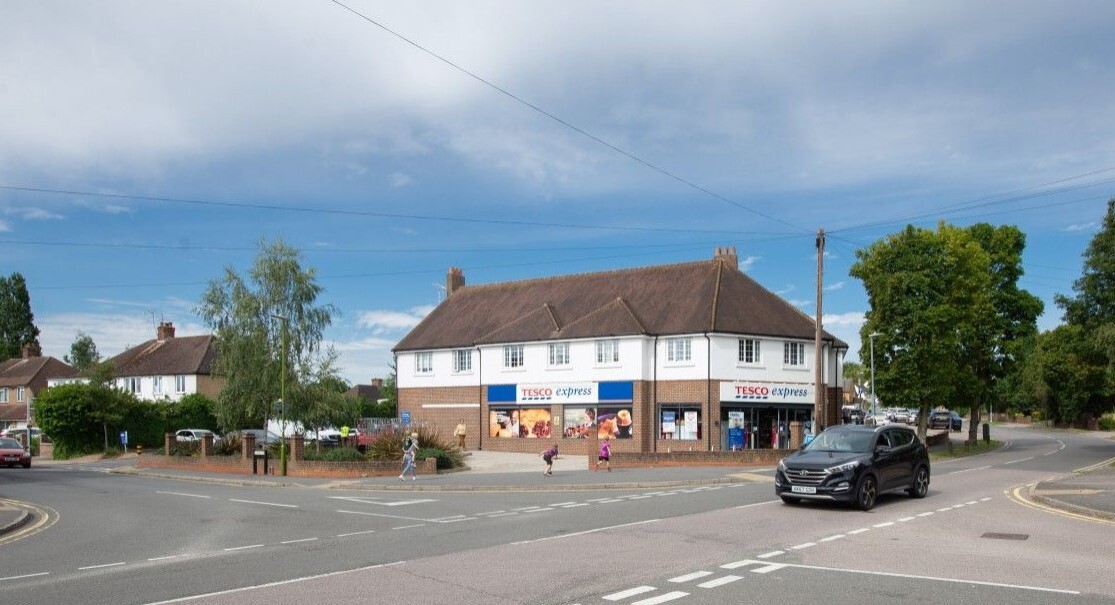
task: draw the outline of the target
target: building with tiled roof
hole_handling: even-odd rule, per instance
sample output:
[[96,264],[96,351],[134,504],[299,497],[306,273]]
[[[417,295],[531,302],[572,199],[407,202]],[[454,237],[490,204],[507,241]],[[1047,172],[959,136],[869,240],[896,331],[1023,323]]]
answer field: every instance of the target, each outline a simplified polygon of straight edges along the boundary
[[[453,267],[447,277],[447,297],[395,346],[399,410],[402,420],[431,423],[446,435],[462,420],[468,427],[468,447],[512,451],[539,451],[537,438],[558,439],[563,452],[589,454],[589,436],[613,436],[617,451],[650,452],[672,449],[714,450],[790,447],[789,428],[794,426],[798,438],[813,425],[815,390],[814,320],[740,271],[734,248],[722,248],[712,260],[466,287],[462,270]],[[830,334],[822,332],[823,425],[834,422],[841,400],[841,365],[848,346]]]
[[108,360],[114,367],[116,387],[131,392],[141,399],[176,401],[189,394],[198,393],[215,399],[224,384],[224,380],[213,375],[212,368],[216,353],[214,337],[210,335],[176,337],[173,322],[160,322],[156,332],[156,338],[131,348]]
[[0,429],[17,426],[25,426],[32,411],[30,405],[39,392],[48,387],[48,380],[77,378],[78,373],[74,368],[55,358],[42,356],[41,346],[37,342],[26,344],[22,347],[21,358],[0,361]]

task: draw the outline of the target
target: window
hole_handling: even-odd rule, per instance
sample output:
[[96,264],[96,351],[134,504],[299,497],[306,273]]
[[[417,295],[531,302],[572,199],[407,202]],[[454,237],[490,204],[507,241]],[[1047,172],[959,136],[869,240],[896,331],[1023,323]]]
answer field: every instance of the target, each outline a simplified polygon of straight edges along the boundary
[[565,366],[570,364],[570,352],[569,343],[551,343],[549,346],[549,366]]
[[175,393],[186,393],[186,376],[182,375],[175,375]]
[[665,404],[660,407],[659,419],[660,439],[697,440],[701,439],[703,433],[701,419],[701,413],[699,405],[693,404]]
[[784,345],[784,358],[783,365],[788,366],[803,367],[806,365],[805,358],[805,345],[802,343],[785,342]]
[[472,350],[468,349],[460,349],[454,351],[454,372],[461,373],[471,372],[472,368],[471,359]]
[[740,339],[739,343],[738,362],[746,364],[760,364],[760,341],[756,339]]
[[504,368],[519,368],[524,366],[524,349],[523,345],[509,345],[504,347]]
[[418,374],[428,374],[433,372],[432,361],[432,352],[420,352],[415,355],[415,372]]
[[130,392],[134,394],[139,394],[141,390],[141,378],[137,377],[126,378],[126,389]]
[[16,399],[17,403],[23,403],[25,396],[25,387],[18,387],[16,393]]
[[598,364],[612,364],[619,363],[619,345],[618,340],[602,340],[596,342],[596,360]]
[[686,362],[691,361],[691,340],[688,338],[672,338],[667,340],[667,362]]
[[152,378],[153,382],[153,393],[157,395],[162,393],[162,376],[156,376]]
[[0,403],[8,403],[8,388],[0,388]]

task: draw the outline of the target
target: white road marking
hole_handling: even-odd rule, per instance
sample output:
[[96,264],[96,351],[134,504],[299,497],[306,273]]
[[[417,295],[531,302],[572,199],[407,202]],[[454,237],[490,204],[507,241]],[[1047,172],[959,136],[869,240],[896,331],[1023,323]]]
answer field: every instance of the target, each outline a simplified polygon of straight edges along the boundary
[[173,495],[187,497],[206,499],[210,499],[212,496],[195,494],[175,492],[163,491],[157,491],[156,494]]
[[287,508],[300,508],[296,505],[285,504],[268,502],[237,499],[232,499],[228,499],[233,502],[256,504],[260,505],[280,507]]
[[900,522],[908,522],[913,520],[917,518],[915,517],[904,517],[897,520]]
[[776,563],[772,563],[760,568],[749,570],[755,573],[764,574],[781,569],[787,566],[786,564]]
[[183,555],[171,555],[167,556],[148,558],[147,561],[151,562],[172,559],[177,558]]
[[127,564],[125,562],[114,562],[114,563],[94,565],[91,566],[79,567],[78,570],[87,570],[103,568],[119,566]]
[[892,526],[896,524],[893,522],[884,522],[877,524],[873,525],[873,528],[882,528]]
[[488,515],[488,518],[494,518],[506,516],[518,515],[520,513],[514,512],[503,512],[505,513],[500,513],[492,514]]
[[970,501],[965,504],[969,505],[974,505],[978,503],[977,501]]
[[313,538],[308,538],[292,540],[285,541],[279,542],[282,544],[292,544],[306,542],[315,541],[319,539],[315,537],[311,537]]
[[697,585],[702,588],[713,588],[717,587],[742,579],[742,576],[727,575],[722,577],[699,584]]
[[845,532],[849,535],[855,535],[866,532],[870,531],[870,528],[860,528],[858,529]]
[[1028,461],[1033,459],[1033,457],[1029,457],[1024,459],[1009,461],[1002,464],[1006,465],[1013,464],[1021,462]]
[[780,502],[779,500],[771,500],[767,501],[738,506],[734,507],[738,509],[750,508],[751,507],[772,504]]
[[0,578],[0,582],[12,580],[25,579],[25,578],[38,577],[42,576],[49,575],[49,572],[38,572],[40,573],[35,573],[16,576],[12,576]]
[[395,527],[391,528],[394,530],[399,530],[412,528],[421,527],[425,526],[425,524],[413,524],[415,525],[410,525]]
[[381,502],[371,497],[344,497],[334,496],[329,499],[336,499],[367,504],[392,507],[399,506],[404,506],[432,502],[436,502],[439,500],[433,499],[417,499],[398,501],[393,501]]
[[528,507],[523,507],[512,509],[512,510],[521,512],[525,511],[529,511],[533,509],[537,509],[540,507],[538,506],[526,506]]
[[496,511],[492,511],[480,513],[477,513],[477,516],[481,516],[494,515],[506,513],[508,511],[502,510],[498,510]]
[[660,496],[670,496],[677,495],[677,492],[664,492],[666,493],[658,494]]
[[[781,567],[789,567],[813,570],[850,573],[907,579],[925,580],[961,584],[999,587],[1053,593],[1079,595],[1079,591],[1023,585],[940,577],[915,575],[900,573],[881,572],[875,571],[815,566],[800,564],[780,564]],[[757,572],[760,570],[752,570]]]
[[687,596],[689,593],[678,591],[668,593],[634,602],[632,605],[656,605]]
[[593,502],[591,503],[600,502],[606,500],[610,500],[611,498],[609,497],[605,497],[607,498],[602,498],[590,499],[586,501],[589,502]]
[[917,514],[916,516],[919,517],[927,517],[932,515],[936,513],[931,511],[930,512],[926,512]]
[[624,500],[620,499],[606,499],[598,502],[599,504],[608,503],[622,502]]
[[670,579],[667,581],[674,583],[682,583],[712,575],[713,572],[707,571],[697,571]]
[[992,500],[992,498],[990,497],[985,497],[980,500],[980,502],[984,502]]
[[572,504],[562,507],[566,509],[571,508],[587,506],[591,505],[590,504],[586,502],[582,503],[578,503]]
[[168,605],[218,596],[274,587],[326,578],[346,574],[361,572],[401,564],[406,561],[399,561],[390,563],[373,565],[354,569],[337,571],[256,585],[183,597],[147,604],[148,605]]
[[819,540],[818,542],[823,543],[833,541],[839,539],[845,538],[847,536],[844,534],[839,534],[831,536]]
[[381,514],[362,511],[353,511],[340,509],[335,512],[346,514],[352,514],[365,516],[369,516],[416,521],[425,523],[436,522],[428,519],[418,518],[394,515]]
[[785,554],[785,551],[779,550],[770,552],[756,556],[760,559],[764,559],[780,555]]
[[792,550],[799,550],[811,547],[817,544],[814,542],[809,542],[789,547]]
[[937,512],[946,512],[952,510],[952,507],[943,507],[945,508],[940,508],[935,511]]
[[538,508],[530,510],[523,511],[524,514],[527,514],[540,512],[549,511],[553,510],[554,509],[549,507],[545,507],[543,508]]
[[945,475],[953,475],[968,472],[988,469],[992,467],[989,466],[984,466],[968,469],[964,469],[951,472]]
[[[576,502],[568,501],[570,502],[564,502],[552,504],[549,506],[554,507],[561,507],[568,506],[574,504],[576,504]],[[498,512],[502,512],[504,511],[500,511]]]
[[566,538],[590,534],[608,530],[634,526],[658,522],[661,519],[651,519],[642,521],[605,527],[566,534],[551,536],[532,540],[528,540],[509,543],[512,545],[521,545]]
[[606,600],[615,601],[621,600],[633,596],[656,590],[655,587],[644,585],[601,597]]
[[649,497],[653,497],[649,495],[637,495],[633,496],[629,496],[629,499],[633,500],[651,498]]
[[259,548],[265,546],[262,544],[254,544],[256,545],[251,545],[236,547],[222,549],[226,552],[243,550]]
[[375,530],[365,530],[365,531],[347,533],[339,534],[335,537],[341,538],[342,537],[348,537],[358,535],[363,535],[368,534],[375,533]]
[[742,560],[724,564],[720,565],[721,568],[726,569],[737,569],[737,568],[755,564],[766,564],[766,562],[761,561],[749,560]]

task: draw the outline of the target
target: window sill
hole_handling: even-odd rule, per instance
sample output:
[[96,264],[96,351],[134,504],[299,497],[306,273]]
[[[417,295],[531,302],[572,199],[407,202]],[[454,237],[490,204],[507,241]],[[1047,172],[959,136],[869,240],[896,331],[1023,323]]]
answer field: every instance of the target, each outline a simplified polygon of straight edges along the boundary
[[786,371],[791,371],[806,372],[811,369],[807,366],[800,366],[782,365],[782,369]]

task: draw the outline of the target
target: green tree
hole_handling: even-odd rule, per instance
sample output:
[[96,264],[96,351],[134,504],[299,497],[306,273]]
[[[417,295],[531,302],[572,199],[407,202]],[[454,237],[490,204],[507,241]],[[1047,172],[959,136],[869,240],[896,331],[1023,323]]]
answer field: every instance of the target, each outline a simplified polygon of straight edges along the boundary
[[84,374],[101,361],[101,357],[92,338],[83,332],[79,331],[75,340],[71,345],[70,354],[64,357],[66,363],[70,365],[81,374]]
[[223,277],[211,280],[196,311],[213,330],[217,349],[214,371],[228,381],[218,397],[215,414],[223,428],[261,426],[279,399],[285,382],[285,418],[301,421],[313,406],[311,384],[335,362],[336,354],[331,348],[321,349],[323,332],[337,312],[333,306],[317,304],[322,288],[316,282],[316,270],[302,268],[300,253],[279,240],[272,243],[261,242],[259,253],[247,275],[243,276],[231,267],[226,268]]
[[919,409],[919,433],[924,436],[926,415],[932,406],[951,400],[960,392],[974,387],[975,375],[961,361],[961,350],[973,348],[978,341],[975,327],[991,315],[989,256],[971,235],[963,230],[942,224],[934,231],[910,227],[856,252],[857,260],[849,273],[863,282],[869,297],[869,308],[861,334],[862,349],[869,347],[869,334],[876,332],[876,393],[887,405]]
[[1069,324],[1041,334],[1037,339],[1037,345],[1022,370],[1021,383],[1023,392],[1037,404],[1045,417],[1053,421],[1057,425],[1068,425],[1075,422],[1084,414],[1100,415],[1103,411],[1107,390],[1107,356],[1095,339],[1082,326]]
[[37,341],[40,331],[35,325],[25,278],[17,272],[6,278],[0,275],[0,360],[19,357],[23,345]]
[[1090,330],[1098,329],[1102,324],[1115,324],[1115,197],[1107,202],[1107,210],[1100,230],[1092,240],[1085,252],[1082,276],[1074,282],[1073,289],[1076,294],[1073,298],[1058,294],[1055,298],[1056,304],[1064,310],[1064,321],[1072,325],[1082,326]]
[[863,364],[851,361],[843,363],[843,375],[846,380],[851,380],[857,384],[863,384],[869,381],[869,371]]
[[393,360],[389,362],[389,374],[384,380],[382,387],[380,389],[380,397],[384,402],[393,411],[390,415],[381,417],[395,417],[398,403],[397,390],[397,377],[396,362]]
[[51,387],[40,392],[36,400],[36,418],[44,433],[51,435],[54,445],[55,457],[66,458],[110,449],[108,435],[121,427],[128,412],[139,403],[132,394],[92,382],[87,384],[73,383]]

